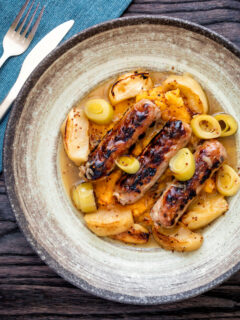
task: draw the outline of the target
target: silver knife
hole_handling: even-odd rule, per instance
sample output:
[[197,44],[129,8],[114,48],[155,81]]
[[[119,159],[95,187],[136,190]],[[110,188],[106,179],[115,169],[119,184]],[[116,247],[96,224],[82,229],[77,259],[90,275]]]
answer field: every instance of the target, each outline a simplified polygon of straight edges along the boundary
[[68,32],[74,24],[74,20],[70,20],[58,26],[51,31],[37,43],[37,44],[26,57],[22,65],[18,78],[6,97],[0,105],[0,120],[1,120],[17,96],[24,83],[27,79],[30,74],[43,59],[55,48]]

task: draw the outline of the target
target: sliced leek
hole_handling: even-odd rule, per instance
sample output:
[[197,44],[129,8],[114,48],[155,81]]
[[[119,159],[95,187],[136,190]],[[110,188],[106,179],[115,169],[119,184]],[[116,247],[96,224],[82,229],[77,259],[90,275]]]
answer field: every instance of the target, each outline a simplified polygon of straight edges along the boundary
[[237,173],[233,168],[226,164],[224,164],[219,170],[217,174],[216,181],[216,186],[219,193],[225,196],[232,196],[236,194],[240,188],[240,178]]
[[203,139],[210,139],[220,137],[221,133],[221,127],[217,119],[216,120],[213,116],[202,114],[203,115],[198,115],[194,117],[191,121],[191,125],[193,132],[198,138]]
[[231,115],[227,114],[218,114],[213,117],[218,121],[221,126],[222,123],[221,133],[221,137],[224,137],[229,136],[235,134],[238,128],[238,126],[237,122]]
[[170,169],[173,173],[176,179],[180,181],[185,181],[191,179],[194,174],[195,170],[195,160],[193,155],[189,149],[187,148],[181,148],[173,158],[171,158],[169,165]]
[[84,109],[86,116],[92,121],[98,124],[108,124],[112,121],[113,115],[113,109],[111,105],[106,101],[103,99],[92,99],[88,101],[87,102]]
[[79,186],[73,188],[72,193],[72,199],[74,203],[77,208],[78,209],[85,213],[93,212],[97,210],[95,200],[92,184],[90,183],[83,183],[81,184],[77,185]]
[[116,163],[119,168],[127,173],[132,174],[134,174],[139,170],[140,166],[139,160],[132,156],[121,156],[123,157],[119,157],[116,161]]

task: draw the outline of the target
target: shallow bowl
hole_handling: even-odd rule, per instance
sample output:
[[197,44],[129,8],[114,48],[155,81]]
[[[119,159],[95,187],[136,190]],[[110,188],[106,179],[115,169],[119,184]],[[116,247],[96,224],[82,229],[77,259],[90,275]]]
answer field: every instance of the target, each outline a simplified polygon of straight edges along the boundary
[[[88,230],[76,211],[64,190],[60,174],[58,153],[60,137],[59,130],[61,124],[73,104],[101,82],[124,71],[140,68],[162,71],[189,72],[202,84],[203,88],[210,92],[226,111],[239,120],[240,116],[239,98],[240,86],[239,76],[240,62],[238,49],[222,37],[202,27],[181,20],[159,17],[140,16],[115,20],[96,26],[78,34],[60,46],[45,59],[30,76],[17,98],[7,128],[4,147],[4,172],[7,190],[11,205],[20,227],[33,248],[48,265],[69,282],[91,293],[104,298],[126,303],[143,304],[158,304],[185,299],[199,294],[220,283],[240,268],[240,221],[239,216],[240,194],[230,199],[230,208],[227,213],[203,231],[205,241],[200,250],[190,253],[172,253],[158,248],[140,249],[117,244],[96,236]],[[239,157],[239,132],[237,138],[237,152]]]

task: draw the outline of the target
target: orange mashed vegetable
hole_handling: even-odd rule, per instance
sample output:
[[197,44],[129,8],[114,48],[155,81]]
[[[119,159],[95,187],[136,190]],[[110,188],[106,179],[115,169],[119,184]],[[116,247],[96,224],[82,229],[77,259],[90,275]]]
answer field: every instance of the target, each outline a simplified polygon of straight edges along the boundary
[[[177,89],[165,92],[162,86],[159,86],[142,92],[136,96],[136,100],[132,99],[126,100],[119,103],[114,106],[114,118],[112,123],[108,125],[100,125],[90,122],[89,134],[90,138],[90,144],[92,149],[114,125],[114,123],[118,121],[129,107],[135,102],[137,102],[143,99],[148,99],[154,102],[160,109],[162,113],[162,118],[165,122],[170,119],[179,119],[188,123],[190,123],[192,114],[190,110],[187,108],[181,95],[180,89]],[[155,187],[148,191],[142,198],[132,205],[124,206],[131,209],[135,221],[141,221],[138,219],[144,220],[149,213],[151,208],[162,191],[166,187],[166,183],[171,180],[171,173],[168,169],[163,176],[159,180]],[[122,174],[122,171],[117,169],[110,174],[109,176],[98,181],[94,182],[94,188],[99,208],[104,207],[111,207],[117,205],[116,201],[113,194],[116,184]],[[142,151],[159,131],[159,127],[163,125],[159,123],[154,126],[154,127],[147,130],[145,137],[137,142],[132,152],[133,156],[138,156]]]

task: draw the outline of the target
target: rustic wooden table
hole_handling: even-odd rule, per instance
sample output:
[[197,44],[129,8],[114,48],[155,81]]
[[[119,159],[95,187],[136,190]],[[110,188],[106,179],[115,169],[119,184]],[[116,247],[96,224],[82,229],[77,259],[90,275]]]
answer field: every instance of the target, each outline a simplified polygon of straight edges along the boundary
[[[5,191],[4,178],[0,175],[0,319],[59,319],[133,319],[175,319],[240,319],[240,271],[220,286],[200,296],[181,302],[168,305],[154,306],[141,306],[125,305],[104,300],[88,294],[71,285],[58,276],[42,262],[29,246],[23,235],[19,230],[9,204]],[[240,0],[134,0],[123,16],[129,16],[139,14],[159,14],[182,18],[201,24],[223,35],[240,47]]]

